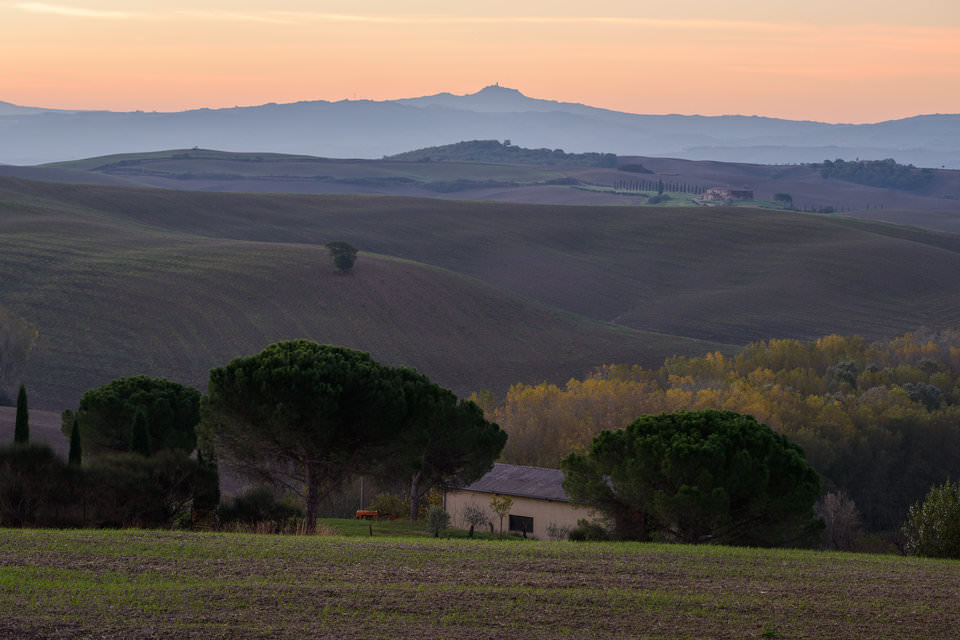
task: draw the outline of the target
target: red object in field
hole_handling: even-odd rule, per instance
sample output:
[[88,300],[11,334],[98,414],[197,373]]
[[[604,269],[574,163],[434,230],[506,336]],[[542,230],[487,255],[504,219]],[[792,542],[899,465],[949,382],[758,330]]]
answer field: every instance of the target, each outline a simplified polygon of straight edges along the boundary
[[356,519],[369,520],[379,520],[388,518],[393,520],[398,519],[396,515],[388,513],[384,513],[374,510],[358,510],[356,513]]

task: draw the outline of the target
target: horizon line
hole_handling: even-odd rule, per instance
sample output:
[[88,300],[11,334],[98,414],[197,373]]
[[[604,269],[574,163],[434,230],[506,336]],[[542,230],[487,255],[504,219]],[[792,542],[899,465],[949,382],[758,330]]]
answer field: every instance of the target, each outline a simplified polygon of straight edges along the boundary
[[960,111],[956,112],[939,112],[917,113],[910,115],[882,120],[853,122],[849,121],[832,121],[798,118],[791,118],[759,114],[735,113],[710,114],[698,113],[665,112],[657,113],[625,111],[578,102],[572,102],[547,98],[534,98],[525,94],[520,90],[494,82],[473,93],[458,94],[446,91],[418,96],[380,99],[359,97],[336,99],[313,98],[282,102],[269,101],[260,103],[228,106],[206,106],[188,107],[177,110],[89,108],[78,108],[26,105],[5,101],[0,96],[0,103],[19,108],[71,113],[110,113],[123,114],[138,113],[164,115],[173,115],[197,111],[223,111],[235,109],[250,109],[271,106],[285,106],[308,103],[318,103],[335,104],[355,102],[396,103],[446,95],[456,98],[467,98],[478,94],[484,90],[494,88],[517,93],[525,99],[543,102],[555,102],[559,106],[565,105],[578,106],[634,116],[723,118],[756,118],[841,126],[846,125],[853,126],[879,124],[922,117],[949,116],[960,115]]

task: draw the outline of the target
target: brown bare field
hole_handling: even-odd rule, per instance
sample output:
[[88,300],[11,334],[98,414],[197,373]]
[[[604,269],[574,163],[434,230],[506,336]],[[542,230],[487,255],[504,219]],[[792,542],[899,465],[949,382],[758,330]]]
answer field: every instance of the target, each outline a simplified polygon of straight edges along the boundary
[[960,623],[960,566],[957,562],[832,553],[621,543],[563,543],[528,541],[482,541],[391,538],[294,537],[137,531],[0,531],[0,636],[25,639],[56,638],[400,638],[654,638],[803,638],[807,639],[874,638],[954,638]]
[[[74,408],[83,392],[119,377],[147,373],[202,387],[209,369],[283,339],[304,338],[361,349],[389,364],[414,366],[437,382],[462,394],[485,389],[502,392],[514,383],[563,382],[608,362],[658,366],[671,355],[696,355],[770,338],[814,339],[834,332],[883,339],[924,328],[945,329],[960,324],[960,236],[845,218],[746,208],[554,206],[385,196],[236,194],[48,183],[2,178],[0,187],[0,298],[11,311],[36,325],[41,336],[24,378],[36,409]],[[323,243],[344,240],[362,250],[351,276],[336,273]]]

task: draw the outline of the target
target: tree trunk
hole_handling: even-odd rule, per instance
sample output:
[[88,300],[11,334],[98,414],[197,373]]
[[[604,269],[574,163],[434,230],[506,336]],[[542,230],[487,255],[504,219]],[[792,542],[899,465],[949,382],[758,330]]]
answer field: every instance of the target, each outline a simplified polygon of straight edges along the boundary
[[416,521],[418,517],[419,505],[420,498],[419,485],[423,473],[422,470],[418,470],[412,475],[410,493],[410,521]]
[[306,466],[306,502],[305,506],[306,534],[311,535],[316,533],[316,522],[318,514],[320,498],[319,493],[319,475],[318,471],[312,463],[308,462]]

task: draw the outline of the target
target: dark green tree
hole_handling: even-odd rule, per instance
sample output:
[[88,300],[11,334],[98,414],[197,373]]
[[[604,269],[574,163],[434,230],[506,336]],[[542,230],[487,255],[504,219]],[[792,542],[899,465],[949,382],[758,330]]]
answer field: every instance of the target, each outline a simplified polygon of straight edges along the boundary
[[574,502],[597,508],[612,520],[617,536],[638,539],[659,539],[690,543],[703,542],[757,546],[791,546],[814,543],[822,523],[813,517],[812,509],[820,490],[819,477],[806,461],[802,449],[751,417],[726,411],[706,410],[642,416],[622,430],[601,432],[592,442],[589,454],[572,453],[563,459],[564,488]]
[[433,383],[425,376],[410,369],[398,369],[397,374],[402,381],[407,407],[407,418],[402,427],[397,452],[385,458],[399,464],[399,472],[409,478],[410,520],[417,520],[421,498],[433,487],[466,486],[490,470],[506,443],[507,435],[497,424],[485,420],[483,412],[473,401],[459,401],[452,392]]
[[303,492],[308,530],[314,530],[320,502],[354,473],[378,464],[377,455],[384,453],[386,444],[394,441],[407,418],[406,396],[397,372],[374,361],[367,353],[300,340],[273,344],[257,355],[233,360],[229,365],[211,370],[204,428],[211,430],[217,451],[241,473],[254,480]]
[[787,193],[777,193],[773,195],[774,202],[782,204],[791,209],[793,205],[793,199],[791,194]]
[[[76,412],[85,451],[89,455],[129,451],[135,414],[139,411],[144,411],[149,429],[151,448],[153,453],[170,448],[192,453],[197,444],[195,428],[199,422],[200,391],[172,381],[144,376],[119,379],[85,393]],[[73,421],[65,419],[62,426],[64,435],[69,437]]]
[[17,399],[14,438],[14,444],[27,444],[29,441],[29,416],[26,391],[25,387],[22,383],[19,388]]
[[135,414],[131,431],[131,438],[129,448],[130,452],[139,454],[148,457],[152,454],[152,449],[146,413],[141,409]]
[[73,425],[71,430],[68,459],[68,464],[75,466],[81,466],[82,462],[82,446],[80,433],[79,422],[74,415],[73,421]]
[[960,559],[960,482],[947,482],[930,489],[923,501],[917,503],[910,508],[903,532],[906,538],[906,548],[908,553],[921,556]]
[[345,242],[338,241],[329,243],[326,245],[333,259],[334,264],[339,271],[343,273],[349,273],[356,261],[357,249]]

